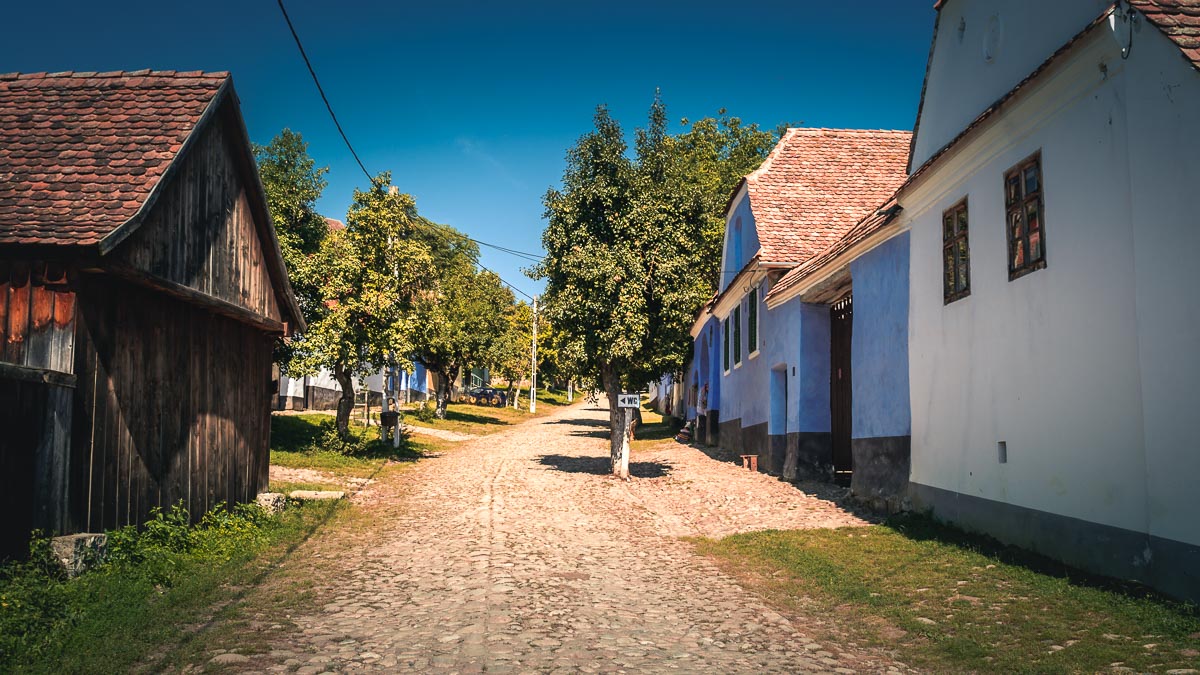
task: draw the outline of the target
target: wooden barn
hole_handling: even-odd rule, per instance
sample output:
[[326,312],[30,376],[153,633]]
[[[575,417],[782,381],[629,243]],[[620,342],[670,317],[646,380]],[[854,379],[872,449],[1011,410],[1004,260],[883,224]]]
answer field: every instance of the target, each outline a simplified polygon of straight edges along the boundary
[[6,555],[21,550],[33,528],[55,533],[99,531],[145,520],[152,508],[182,501],[196,517],[220,503],[249,501],[268,484],[273,340],[302,324],[287,278],[229,73],[130,72],[0,75],[0,508],[0,547]]

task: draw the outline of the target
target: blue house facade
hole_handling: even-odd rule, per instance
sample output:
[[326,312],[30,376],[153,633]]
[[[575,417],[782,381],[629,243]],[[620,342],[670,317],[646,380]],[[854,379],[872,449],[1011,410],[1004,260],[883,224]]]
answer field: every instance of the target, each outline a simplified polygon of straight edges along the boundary
[[[695,349],[690,376],[697,399],[697,439],[735,454],[756,456],[760,470],[789,479],[802,478],[828,479],[851,468],[852,398],[838,394],[850,388],[852,349],[846,285],[822,285],[818,292],[802,298],[779,293],[791,287],[788,277],[877,211],[902,181],[910,136],[907,132],[854,130],[790,129],[758,170],[744,178],[728,208],[720,292],[704,309],[693,326]],[[897,261],[882,255],[878,265],[867,262],[861,268],[872,305],[890,302],[895,291],[882,276]],[[888,314],[873,321],[894,331],[895,316]],[[859,347],[871,354],[884,348],[871,338]],[[863,419],[878,426],[887,424],[864,413]],[[887,310],[906,318],[906,306]],[[836,366],[838,356],[847,362],[840,370]]]

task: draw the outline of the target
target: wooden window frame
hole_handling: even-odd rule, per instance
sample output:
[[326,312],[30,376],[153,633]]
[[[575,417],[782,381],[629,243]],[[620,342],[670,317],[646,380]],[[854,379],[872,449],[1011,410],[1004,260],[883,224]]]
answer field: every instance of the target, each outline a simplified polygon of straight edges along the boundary
[[723,323],[723,372],[727,375],[730,371],[730,317],[727,317]]
[[[1045,185],[1040,150],[1012,167],[1004,173],[1003,192],[1005,208],[1005,225],[1007,248],[1007,262],[1010,282],[1032,272],[1046,267],[1045,202]],[[1037,218],[1036,236],[1039,255],[1035,260],[1031,258],[1031,238],[1028,217],[1032,212]],[[1037,189],[1030,194],[1027,183],[1027,171],[1035,167],[1037,176]],[[1019,246],[1022,257],[1022,264],[1014,264]],[[1009,188],[1015,177],[1017,192]],[[1020,234],[1016,234],[1018,222]]]
[[736,368],[740,367],[742,362],[741,353],[741,305],[740,303],[734,307],[732,316],[734,325],[733,328],[733,367]]
[[759,290],[760,286],[753,286],[748,296],[747,323],[748,359],[756,357],[759,353],[760,331],[760,313],[758,305],[759,301]]
[[943,284],[944,306],[969,296],[971,292],[970,276],[969,216],[968,201],[966,197],[943,212],[941,223],[943,238],[942,258],[943,266]]

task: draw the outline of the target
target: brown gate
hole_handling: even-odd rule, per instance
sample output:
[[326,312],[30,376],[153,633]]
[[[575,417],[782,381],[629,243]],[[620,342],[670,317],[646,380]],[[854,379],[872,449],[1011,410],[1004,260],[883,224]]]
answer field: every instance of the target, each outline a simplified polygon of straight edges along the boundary
[[831,416],[832,456],[835,471],[839,479],[846,480],[853,468],[851,447],[852,419],[851,348],[852,340],[852,296],[847,296],[831,306],[831,389],[830,394]]

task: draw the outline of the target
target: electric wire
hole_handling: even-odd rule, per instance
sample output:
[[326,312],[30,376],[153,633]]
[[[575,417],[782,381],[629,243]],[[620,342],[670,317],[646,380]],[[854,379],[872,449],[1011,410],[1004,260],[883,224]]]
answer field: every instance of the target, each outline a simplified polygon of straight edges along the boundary
[[[305,64],[332,120],[343,141],[370,184],[375,181],[358,155],[339,122],[328,98],[323,88],[290,18],[282,0],[277,0],[278,5]],[[536,263],[542,262],[544,257],[511,249],[481,241],[468,236],[467,239],[479,245],[491,248]],[[532,301],[533,297],[504,280],[499,274],[482,265],[476,255],[473,260],[478,267],[494,275],[504,285]]]

